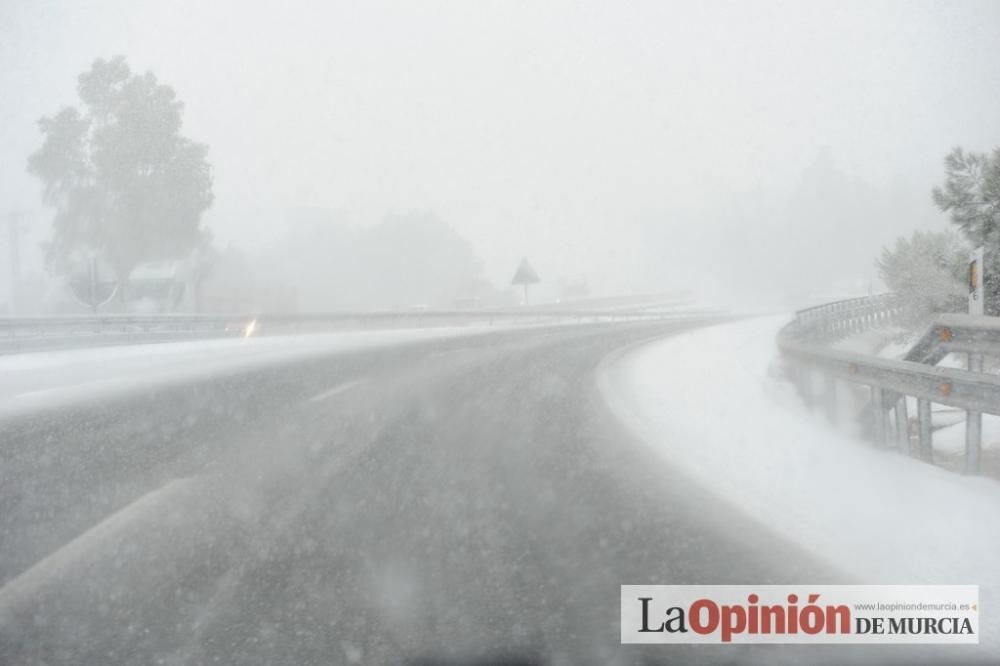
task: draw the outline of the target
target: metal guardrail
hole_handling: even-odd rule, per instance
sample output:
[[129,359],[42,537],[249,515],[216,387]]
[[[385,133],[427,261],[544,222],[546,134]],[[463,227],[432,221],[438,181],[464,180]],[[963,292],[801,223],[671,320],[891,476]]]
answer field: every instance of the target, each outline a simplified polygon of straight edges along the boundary
[[[932,461],[931,403],[949,405],[966,411],[965,473],[978,473],[981,459],[981,414],[1000,414],[1000,376],[982,372],[982,356],[996,354],[1000,348],[1000,319],[964,315],[940,315],[904,360],[887,359],[834,349],[829,346],[831,339],[860,331],[867,327],[889,323],[905,311],[895,295],[888,294],[833,303],[801,311],[778,335],[778,346],[784,357],[796,363],[796,380],[806,397],[813,398],[811,371],[817,370],[825,377],[823,398],[832,418],[836,417],[836,379],[870,386],[876,441],[885,446],[892,430],[890,412],[894,413],[896,439],[901,452]],[[906,396],[916,397],[918,410],[918,450],[911,448]],[[934,366],[949,352],[969,353],[969,370]]]
[[905,359],[935,365],[950,353],[969,353],[1000,357],[1000,318],[992,317],[983,317],[961,314],[944,314],[938,316],[921,339],[912,347]]
[[695,311],[602,310],[536,309],[471,310],[426,310],[314,313],[245,313],[223,314],[90,315],[15,317],[0,317],[0,354],[69,348],[245,336],[249,334],[294,333],[353,327],[417,327],[429,325],[465,325],[475,323],[493,324],[498,322],[541,323],[556,321],[619,321],[665,319],[693,315]]
[[817,306],[798,311],[795,320],[783,331],[783,335],[791,332],[800,336],[807,334],[813,338],[833,339],[856,333],[871,327],[891,322],[906,310],[898,295],[890,293],[838,301]]
[[73,316],[1,317],[0,322],[0,354],[69,348],[174,341],[242,335],[246,325],[252,318],[245,315],[81,315]]

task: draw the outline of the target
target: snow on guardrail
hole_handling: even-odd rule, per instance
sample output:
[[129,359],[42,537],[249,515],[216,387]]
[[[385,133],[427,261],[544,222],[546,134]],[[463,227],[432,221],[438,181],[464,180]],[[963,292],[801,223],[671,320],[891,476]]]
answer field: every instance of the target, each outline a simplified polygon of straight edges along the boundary
[[[893,293],[832,303],[801,311],[779,332],[777,344],[784,357],[792,363],[794,379],[804,397],[810,401],[824,401],[833,417],[836,406],[836,379],[870,386],[876,441],[885,446],[893,432],[901,452],[930,460],[932,453],[931,402],[966,410],[965,473],[976,474],[980,470],[982,413],[1000,414],[1000,376],[984,372],[976,358],[997,353],[1000,348],[1000,326],[995,318],[960,315],[943,315],[937,318],[928,332],[903,360],[888,359],[834,349],[828,344],[831,340],[895,320],[906,309]],[[970,355],[969,370],[934,366],[948,352],[962,351]],[[916,398],[918,410],[918,448],[912,448],[907,411],[907,395]],[[824,390],[814,391],[813,373],[817,370],[824,378]]]

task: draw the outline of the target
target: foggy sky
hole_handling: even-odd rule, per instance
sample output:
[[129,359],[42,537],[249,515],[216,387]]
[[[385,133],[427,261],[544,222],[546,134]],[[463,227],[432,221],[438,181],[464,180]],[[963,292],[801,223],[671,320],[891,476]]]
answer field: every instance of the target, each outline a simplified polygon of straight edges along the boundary
[[[528,255],[543,277],[580,277],[608,290],[665,286],[675,275],[660,265],[676,255],[650,248],[650,237],[688,243],[702,256],[739,218],[718,208],[756,191],[784,197],[825,148],[848,179],[898,194],[908,219],[893,220],[892,230],[947,224],[930,206],[930,188],[942,180],[941,159],[953,145],[986,151],[1000,144],[1000,2],[845,2],[453,3],[147,2],[61,2],[0,0],[0,213],[14,207],[33,211],[33,243],[46,235],[50,214],[39,205],[39,186],[25,172],[25,159],[41,143],[35,120],[76,101],[76,78],[95,58],[124,54],[135,71],[151,70],[185,102],[185,135],[210,144],[217,199],[205,218],[218,241],[254,250],[282,236],[283,211],[298,207],[331,209],[353,224],[371,224],[392,211],[432,210],[469,238],[492,281],[505,283],[521,255]],[[891,233],[879,228],[857,242],[859,255],[872,256]],[[803,250],[774,237],[770,257]]]

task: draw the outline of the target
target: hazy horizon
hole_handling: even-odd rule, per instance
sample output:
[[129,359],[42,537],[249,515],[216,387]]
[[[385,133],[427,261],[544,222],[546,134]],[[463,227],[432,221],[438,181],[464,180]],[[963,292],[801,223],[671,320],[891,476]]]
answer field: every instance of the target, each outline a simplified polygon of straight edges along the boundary
[[[26,157],[42,143],[35,121],[77,101],[76,78],[95,58],[124,54],[135,72],[151,71],[185,103],[183,134],[209,144],[216,201],[203,218],[219,244],[261,255],[283,242],[296,210],[321,210],[348,225],[371,226],[394,212],[431,211],[469,240],[490,282],[504,287],[520,257],[529,256],[545,279],[585,280],[596,293],[705,286],[690,267],[712,264],[719,238],[746,237],[752,228],[771,233],[724,253],[757,251],[762,285],[783,281],[783,258],[813,250],[788,244],[789,220],[778,222],[811,166],[827,158],[847,183],[869,191],[873,220],[852,225],[859,206],[813,202],[835,224],[859,230],[842,240],[849,268],[836,275],[816,274],[812,286],[873,279],[872,262],[880,246],[915,228],[947,228],[947,218],[932,207],[929,190],[943,179],[942,158],[955,145],[982,152],[1000,145],[1000,126],[983,120],[1000,116],[1000,60],[989,56],[1000,41],[1000,5],[994,2],[932,3],[641,3],[629,6],[564,3],[285,4],[264,9],[239,3],[3,2],[4,40],[0,42],[0,210],[29,210],[32,228],[22,247],[25,270],[40,270],[39,242],[47,235],[51,212],[41,207],[38,183],[25,172]],[[714,274],[713,297],[748,275]]]

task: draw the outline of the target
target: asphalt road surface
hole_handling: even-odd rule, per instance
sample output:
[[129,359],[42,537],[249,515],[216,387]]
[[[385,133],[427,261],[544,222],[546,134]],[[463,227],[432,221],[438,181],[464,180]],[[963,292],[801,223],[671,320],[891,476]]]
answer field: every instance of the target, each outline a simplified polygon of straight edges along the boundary
[[87,406],[38,414],[0,423],[0,664],[116,664],[587,663],[800,662],[824,657],[835,664],[850,653],[804,648],[731,647],[706,649],[619,645],[619,585],[626,583],[839,583],[830,572],[723,502],[706,495],[629,437],[600,401],[594,371],[610,352],[698,324],[677,322],[550,327],[403,345],[381,350],[331,355]]

